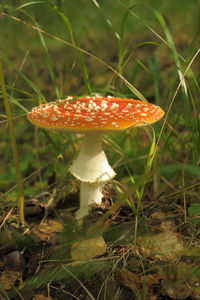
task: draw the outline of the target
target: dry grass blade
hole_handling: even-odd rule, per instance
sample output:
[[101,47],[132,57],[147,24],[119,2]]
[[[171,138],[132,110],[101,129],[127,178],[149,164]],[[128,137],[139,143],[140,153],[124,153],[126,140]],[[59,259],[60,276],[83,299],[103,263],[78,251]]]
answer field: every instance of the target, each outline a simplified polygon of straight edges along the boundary
[[7,94],[4,79],[2,65],[0,60],[0,84],[2,92],[4,103],[5,108],[8,119],[9,128],[11,141],[11,145],[13,154],[13,158],[15,166],[17,180],[18,186],[18,212],[20,220],[23,226],[24,224],[25,226],[24,213],[24,190],[22,176],[20,168],[19,161],[17,146],[14,129],[14,125],[11,112]]
[[92,294],[90,292],[80,280],[71,272],[67,269],[66,268],[63,264],[62,268],[72,276],[80,285],[86,292],[91,300],[96,300]]
[[173,97],[171,101],[168,109],[165,115],[164,119],[159,135],[155,148],[155,152],[154,150],[152,161],[153,160],[156,154],[160,140],[166,124],[167,124],[168,117],[171,109],[173,105],[178,92],[182,84],[182,79],[183,81],[185,77],[191,66],[199,54],[200,52],[200,48],[199,48],[194,55],[187,67],[185,71],[181,80],[180,80]]

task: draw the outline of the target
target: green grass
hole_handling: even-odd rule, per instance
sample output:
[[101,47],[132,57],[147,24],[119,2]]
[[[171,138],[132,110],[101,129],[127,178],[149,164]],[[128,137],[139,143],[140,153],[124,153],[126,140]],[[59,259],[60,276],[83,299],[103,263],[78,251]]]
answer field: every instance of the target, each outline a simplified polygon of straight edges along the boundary
[[25,226],[24,213],[24,190],[21,172],[19,163],[19,159],[16,141],[12,114],[11,112],[7,94],[5,84],[2,66],[1,61],[0,62],[0,84],[2,92],[2,96],[4,103],[6,113],[8,121],[10,137],[11,141],[11,145],[13,156],[14,166],[15,164],[16,175],[18,187],[18,212],[20,220],[23,226],[24,224]]
[[[151,127],[131,129],[117,134],[109,134],[104,136],[104,148],[110,163],[118,174],[111,184],[114,191],[111,197],[115,204],[99,221],[102,226],[101,234],[108,237],[107,243],[119,247],[121,239],[124,247],[138,248],[138,236],[145,234],[152,234],[151,215],[156,211],[163,210],[177,220],[176,231],[188,246],[197,245],[199,237],[199,185],[200,120],[199,98],[200,94],[199,51],[199,29],[200,9],[198,1],[191,3],[185,0],[167,1],[146,0],[138,3],[134,1],[88,1],[86,6],[85,1],[20,1],[19,5],[10,0],[0,4],[1,45],[0,58],[3,64],[7,95],[12,114],[18,151],[18,158],[24,187],[25,203],[30,199],[38,199],[43,204],[47,205],[51,195],[55,195],[55,204],[64,208],[76,206],[78,201],[66,203],[71,194],[76,194],[80,184],[66,171],[81,147],[81,138],[71,134],[47,132],[35,128],[26,120],[26,112],[38,104],[62,98],[68,95],[82,96],[96,92],[107,95],[136,98],[154,103],[162,107],[166,113],[163,119]],[[26,297],[26,289],[36,290],[51,283],[56,291],[58,281],[72,280],[74,288],[81,288],[92,299],[97,296],[91,291],[92,272],[99,268],[95,260],[82,267],[68,263],[66,272],[63,262],[48,274],[48,270],[28,278],[24,285],[19,291]],[[15,206],[18,197],[17,182],[12,155],[12,146],[7,126],[7,114],[3,104],[4,93],[1,92],[0,149],[1,164],[0,181],[0,209],[4,217],[9,208]],[[152,260],[135,252],[138,268],[129,265],[129,252],[120,259],[112,259],[115,251],[113,247],[107,257],[110,262],[104,270],[109,282],[117,269],[124,267],[144,276],[144,285],[141,289],[131,284],[132,291],[144,300],[147,287],[150,270],[163,269],[162,264],[153,265]],[[90,229],[96,228],[93,221],[80,230],[74,222],[69,230],[64,231],[59,247],[59,259],[63,260],[64,246],[69,247],[73,242],[89,236]],[[131,233],[126,236],[127,230],[126,223],[105,227],[115,208],[128,204],[132,212],[130,223]],[[17,292],[13,290],[10,293],[4,290],[4,295],[7,299]],[[67,229],[70,221],[61,218]],[[106,296],[106,285],[102,282],[102,289]],[[51,258],[46,265],[51,269]],[[70,236],[74,226],[77,231]],[[198,269],[198,257],[194,265]],[[164,263],[173,265],[172,260]],[[86,277],[87,271],[90,276]]]

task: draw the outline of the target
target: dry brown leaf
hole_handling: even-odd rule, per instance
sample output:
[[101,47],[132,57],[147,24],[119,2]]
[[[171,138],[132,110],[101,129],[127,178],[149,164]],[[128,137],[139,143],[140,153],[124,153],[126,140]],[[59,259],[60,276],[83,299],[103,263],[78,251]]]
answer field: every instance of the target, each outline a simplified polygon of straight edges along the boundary
[[195,299],[194,295],[197,295],[196,290],[197,292],[197,287],[199,283],[199,279],[198,275],[193,272],[192,273],[193,265],[185,262],[179,261],[178,263],[169,265],[161,271],[165,276],[161,282],[161,289],[163,294],[168,296],[173,299],[188,299],[191,295],[192,299]]
[[179,300],[178,299],[182,300],[186,299],[191,295],[192,291],[192,290],[186,283],[184,284],[176,283],[178,284],[171,283],[171,285],[165,287],[165,295],[168,295],[170,298]]
[[177,226],[175,225],[175,221],[173,220],[165,220],[161,222],[160,227],[163,231],[171,231],[176,232],[177,230]]
[[167,230],[159,234],[153,234],[149,236],[144,236],[138,239],[139,243],[142,247],[144,253],[149,254],[153,252],[158,252],[162,254],[156,254],[156,257],[164,258],[165,256],[168,258],[172,259],[176,257],[182,253],[184,249],[182,241],[180,240],[174,232]]
[[164,218],[166,215],[161,211],[156,211],[151,214],[151,218],[154,219],[158,220]]
[[48,220],[48,222],[47,223],[43,222],[38,226],[38,228],[41,232],[48,233],[48,234],[58,232],[62,232],[63,228],[63,226],[60,222],[53,220]]
[[48,241],[50,239],[51,235],[47,233],[44,233],[40,232],[37,228],[33,228],[35,229],[32,229],[32,231],[40,240],[44,241]]
[[142,298],[142,296],[141,296],[144,292],[144,287],[143,283],[145,282],[145,299],[152,300],[156,299],[157,295],[154,295],[154,288],[153,288],[155,284],[159,284],[160,280],[162,279],[159,275],[155,274],[148,274],[147,276],[141,275],[141,276],[136,273],[134,273],[129,270],[125,268],[116,271],[118,278],[122,284],[122,285],[131,289],[137,294],[138,299]]
[[77,242],[73,244],[72,243],[71,252],[71,257],[73,261],[86,261],[92,259],[96,256],[98,256],[104,254],[106,251],[107,246],[103,238],[104,237],[99,236],[101,237],[96,237],[84,240],[84,241]]
[[40,223],[38,227],[33,229],[33,231],[41,240],[45,241],[49,240],[49,238],[53,236],[55,233],[62,232],[63,228],[64,228],[62,224],[60,222],[53,220],[48,220],[47,224],[46,222],[44,222]]
[[17,280],[19,280],[22,284],[22,273],[18,271],[13,271],[15,270],[10,271],[6,270],[7,271],[3,271],[0,276],[0,281],[3,286],[5,290],[8,290],[12,288]]
[[117,271],[118,278],[119,278],[123,286],[130,288],[134,289],[132,290],[140,291],[141,289],[141,284],[140,277],[130,271],[130,270],[124,268],[122,269]]

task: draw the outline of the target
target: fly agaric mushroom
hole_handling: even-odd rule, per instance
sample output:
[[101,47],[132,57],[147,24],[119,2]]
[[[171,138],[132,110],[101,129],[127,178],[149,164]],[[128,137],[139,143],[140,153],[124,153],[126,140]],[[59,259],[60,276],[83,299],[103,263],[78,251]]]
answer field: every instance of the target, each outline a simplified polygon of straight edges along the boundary
[[93,202],[99,204],[102,200],[102,193],[101,191],[103,184],[113,178],[116,174],[109,164],[102,148],[102,142],[101,137],[102,133],[120,131],[134,126],[142,126],[154,123],[164,116],[164,111],[159,107],[153,104],[147,103],[133,99],[116,98],[111,96],[105,97],[99,96],[78,98],[69,97],[63,100],[59,100],[45,104],[40,105],[28,113],[28,120],[37,126],[42,128],[75,133],[82,133],[85,135],[82,149],[79,154],[77,159],[72,164],[69,171],[81,182],[80,195],[80,208],[76,214],[76,218],[80,219],[88,214],[90,206]]

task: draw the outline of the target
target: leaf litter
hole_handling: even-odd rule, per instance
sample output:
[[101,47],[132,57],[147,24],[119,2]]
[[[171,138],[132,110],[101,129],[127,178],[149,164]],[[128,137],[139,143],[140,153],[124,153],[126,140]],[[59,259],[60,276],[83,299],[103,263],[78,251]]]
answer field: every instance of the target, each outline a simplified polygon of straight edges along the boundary
[[[109,276],[113,275],[118,287],[121,286],[121,295],[124,293],[131,293],[139,299],[145,295],[146,299],[165,299],[166,296],[170,299],[186,299],[191,296],[194,299],[200,299],[200,287],[199,289],[200,267],[198,270],[198,261],[200,263],[199,253],[200,249],[197,244],[194,246],[187,244],[185,239],[178,231],[177,225],[173,218],[168,214],[164,212],[154,212],[148,219],[148,223],[150,231],[145,233],[138,231],[139,235],[135,246],[130,235],[129,242],[120,240],[119,235],[115,241],[109,241],[111,234],[107,236],[106,232],[112,228],[115,237],[115,231],[120,231],[116,220],[121,220],[120,215],[123,214],[123,206],[111,214],[105,222],[98,220],[98,214],[96,214],[97,223],[91,224],[85,230],[84,227],[78,229],[72,223],[68,230],[72,235],[71,240],[65,232],[68,225],[61,219],[57,219],[50,217],[36,225],[32,222],[29,229],[23,232],[13,220],[1,233],[1,237],[0,241],[1,247],[0,267],[1,271],[0,279],[4,289],[8,292],[13,291],[13,287],[18,289],[23,292],[23,288],[26,284],[27,279],[37,276],[47,276],[41,274],[46,274],[51,272],[52,268],[62,266],[63,262],[68,262],[67,266],[73,266],[79,268],[83,265],[87,269],[87,265],[100,257],[112,262],[115,266]],[[41,285],[38,295],[38,299],[45,299],[46,295]],[[27,243],[22,240],[25,237],[36,242],[31,244],[33,248]],[[104,231],[100,230],[95,237],[95,229],[106,224]],[[126,218],[126,223],[129,219],[128,208],[125,206]],[[14,237],[17,229],[19,232],[18,238]],[[56,299],[55,297],[49,296],[49,299]],[[132,219],[132,212],[130,209],[130,215]],[[77,287],[73,281],[72,286]],[[126,299],[122,295],[120,299]],[[129,226],[124,228],[128,230]],[[92,235],[89,239],[89,233]],[[99,209],[95,208],[95,212]],[[36,295],[31,299],[35,299]]]

